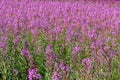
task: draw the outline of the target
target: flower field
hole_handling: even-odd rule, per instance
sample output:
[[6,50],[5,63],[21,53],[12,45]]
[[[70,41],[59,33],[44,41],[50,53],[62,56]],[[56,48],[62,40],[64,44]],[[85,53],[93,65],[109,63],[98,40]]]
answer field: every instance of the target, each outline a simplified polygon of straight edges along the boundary
[[0,0],[0,80],[120,80],[120,1],[114,0],[64,0],[8,0]]

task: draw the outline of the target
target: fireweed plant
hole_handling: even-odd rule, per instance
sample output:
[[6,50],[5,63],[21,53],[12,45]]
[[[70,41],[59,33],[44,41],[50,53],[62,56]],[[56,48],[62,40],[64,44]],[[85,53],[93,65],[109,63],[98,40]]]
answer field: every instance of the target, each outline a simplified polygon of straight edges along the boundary
[[70,0],[66,1],[60,0],[52,1],[48,0],[0,0],[0,80],[120,80],[120,2],[113,0],[88,0],[90,1],[84,0]]

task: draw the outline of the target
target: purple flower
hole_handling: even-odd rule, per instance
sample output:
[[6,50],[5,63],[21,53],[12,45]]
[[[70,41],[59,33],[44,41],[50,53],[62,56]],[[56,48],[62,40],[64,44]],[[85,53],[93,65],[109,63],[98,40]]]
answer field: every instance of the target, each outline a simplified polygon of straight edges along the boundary
[[38,53],[42,53],[42,49],[43,47],[42,46],[38,46],[37,51]]
[[8,42],[6,41],[8,41],[8,37],[4,36],[0,37],[0,48],[5,48],[7,46]]
[[35,69],[29,69],[28,71],[29,75],[28,76],[29,80],[39,80],[43,77],[41,75],[36,72],[38,72],[38,68],[33,68]]
[[0,48],[3,48],[7,46],[7,43],[5,42],[0,42]]
[[106,50],[109,50],[110,48],[110,46],[104,46],[105,51]]
[[48,54],[52,53],[53,49],[51,44],[48,44],[47,48],[46,49],[46,53]]
[[14,44],[19,44],[20,40],[21,40],[21,36],[17,36],[14,40],[14,42],[13,40]]
[[14,75],[17,75],[18,74],[18,70],[14,69],[13,71]]
[[87,68],[87,69],[91,70],[93,67],[93,66],[92,62],[90,58],[86,58],[82,60],[82,62]]
[[63,76],[62,78],[62,72],[56,71],[54,71],[52,75],[52,80],[62,80]]
[[50,55],[49,56],[49,60],[51,60],[51,61],[56,58],[57,58],[57,55],[56,54],[52,54]]
[[51,44],[48,44],[47,48],[46,49],[47,59],[47,63],[46,64],[50,66],[51,64],[52,66],[57,58],[57,55],[53,53],[53,49]]
[[97,36],[96,31],[97,30],[93,30],[89,32],[89,37],[92,38],[93,38]]
[[81,61],[84,63],[90,63],[92,61],[88,58],[86,58]]
[[8,39],[8,37],[6,36],[2,36],[1,38],[0,36],[0,41],[7,41]]
[[85,39],[81,38],[78,40],[82,43],[84,40]]
[[23,48],[21,52],[22,57],[23,56],[27,56],[26,57],[30,56],[30,53],[28,49],[27,48]]
[[61,70],[65,71],[69,71],[70,70],[69,66],[68,66],[65,64],[61,62],[59,65],[59,66],[61,69]]
[[53,65],[56,59],[57,59],[57,55],[55,54],[51,54],[47,55],[48,60],[47,58],[47,65]]
[[92,46],[90,46],[94,49],[99,48],[103,46],[104,42],[103,40],[99,39],[99,40],[92,42]]
[[31,33],[34,35],[38,35],[38,29],[35,28],[31,30]]
[[77,54],[78,52],[82,50],[82,47],[77,46],[75,47],[74,48],[72,52],[73,55]]
[[116,52],[112,51],[109,56],[111,57],[109,58],[113,58],[116,54]]

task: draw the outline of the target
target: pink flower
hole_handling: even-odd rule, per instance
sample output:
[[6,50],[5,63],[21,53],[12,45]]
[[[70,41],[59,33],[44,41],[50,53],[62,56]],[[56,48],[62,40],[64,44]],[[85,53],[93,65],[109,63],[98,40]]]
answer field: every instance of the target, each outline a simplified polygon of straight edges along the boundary
[[116,54],[116,52],[112,51],[109,56],[111,57],[109,58],[113,58]]
[[46,49],[46,53],[48,54],[51,54],[53,51],[52,45],[50,44],[49,43]]
[[18,74],[18,70],[14,69],[13,71],[14,75],[17,75]]
[[82,47],[77,46],[75,47],[74,48],[72,52],[73,55],[77,54],[78,52],[82,50]]
[[82,62],[87,68],[87,69],[91,70],[93,67],[92,60],[90,58],[86,58],[82,60]]
[[29,75],[28,76],[29,80],[39,80],[43,77],[41,75],[36,72],[38,72],[38,68],[33,68],[35,69],[29,69],[28,71]]
[[27,48],[23,48],[21,52],[21,55],[24,56],[30,56],[30,53],[28,49]]
[[0,37],[0,48],[5,48],[7,46],[8,42],[8,37],[4,36]]
[[14,40],[14,42],[13,40],[14,44],[19,44],[21,40],[21,36],[17,36]]
[[62,72],[54,71],[52,75],[52,80],[62,80],[63,79]]

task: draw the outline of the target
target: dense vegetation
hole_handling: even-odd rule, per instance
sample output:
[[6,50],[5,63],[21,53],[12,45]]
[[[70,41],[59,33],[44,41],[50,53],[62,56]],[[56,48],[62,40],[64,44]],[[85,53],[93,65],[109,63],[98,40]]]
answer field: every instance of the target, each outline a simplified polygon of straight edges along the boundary
[[120,78],[120,7],[120,3],[115,1],[104,1],[106,0],[100,1],[89,1],[85,0],[77,1],[47,1],[41,0],[43,1],[35,0],[1,0],[0,3],[0,80],[119,80]]

